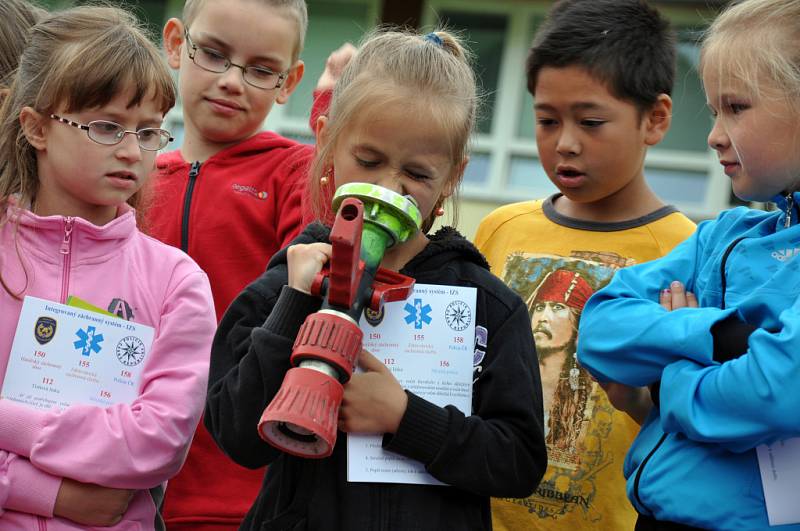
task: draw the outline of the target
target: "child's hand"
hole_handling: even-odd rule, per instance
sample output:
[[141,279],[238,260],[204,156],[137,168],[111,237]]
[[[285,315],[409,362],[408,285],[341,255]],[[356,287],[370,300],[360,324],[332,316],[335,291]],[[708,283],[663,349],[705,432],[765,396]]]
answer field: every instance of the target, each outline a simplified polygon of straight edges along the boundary
[[314,243],[310,244],[298,244],[290,246],[287,251],[288,285],[292,288],[305,293],[310,294],[311,286],[316,275],[320,272],[322,268],[330,259],[332,248],[330,244],[322,243]]
[[135,492],[134,490],[108,488],[93,484],[81,483],[70,479],[64,478],[59,489],[54,509],[54,516],[64,518],[82,525],[103,527],[115,525],[121,521]]
[[392,373],[381,361],[365,350],[362,350],[358,360],[359,366],[366,372],[354,374],[344,388],[344,395],[339,415],[339,430],[351,433],[395,433],[406,410],[408,398],[403,389]]
[[329,90],[333,89],[334,85],[341,75],[342,71],[356,53],[357,49],[351,43],[347,42],[330,54],[326,62],[325,69],[318,82],[316,88],[317,91]]
[[660,292],[659,301],[660,305],[668,311],[671,311],[686,307],[693,308],[698,308],[698,302],[696,297],[691,291],[686,291],[684,285],[678,281],[673,281],[668,289],[665,289]]
[[603,382],[599,384],[605,391],[610,402],[614,408],[626,413],[636,422],[640,425],[644,422],[653,404],[651,398],[648,388],[644,387],[631,387],[620,383],[612,382]]

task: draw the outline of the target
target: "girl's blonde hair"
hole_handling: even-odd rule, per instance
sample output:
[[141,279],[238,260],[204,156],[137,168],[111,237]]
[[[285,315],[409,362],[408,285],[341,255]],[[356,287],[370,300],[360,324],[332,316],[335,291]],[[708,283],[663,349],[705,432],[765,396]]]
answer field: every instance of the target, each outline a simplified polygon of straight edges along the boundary
[[[321,189],[320,178],[331,168],[334,148],[341,134],[349,128],[355,120],[391,102],[408,101],[423,105],[432,123],[449,133],[450,151],[454,168],[458,168],[467,155],[469,140],[475,124],[477,105],[476,82],[470,63],[470,56],[457,37],[442,29],[425,35],[381,28],[367,35],[335,85],[328,115],[325,146],[318,149],[310,174],[309,191],[312,207],[319,218],[330,222],[329,191]],[[428,232],[435,218],[433,213],[424,223],[423,231]],[[455,209],[456,200],[450,210],[455,224],[457,217]],[[461,175],[454,172],[450,179],[460,179]],[[451,183],[455,190],[459,183]],[[443,198],[435,206],[440,206]]]
[[[36,110],[44,119],[61,107],[68,113],[104,106],[126,90],[133,90],[128,107],[137,105],[147,98],[152,98],[164,114],[175,104],[175,91],[170,73],[159,51],[147,37],[134,16],[120,9],[111,7],[82,6],[51,14],[31,29],[26,47],[20,58],[19,66],[10,86],[10,91],[0,107],[0,226],[8,221],[5,212],[13,195],[20,206],[34,205],[39,185],[36,151],[24,135],[19,118],[24,106]],[[130,205],[139,207],[142,195],[141,191],[127,200]],[[0,285],[13,295],[2,279],[0,274]]]
[[765,87],[773,88],[784,94],[792,109],[800,115],[800,0],[745,0],[733,4],[717,17],[707,31],[701,53],[700,74],[714,73],[718,80],[738,80],[757,98],[763,94]]

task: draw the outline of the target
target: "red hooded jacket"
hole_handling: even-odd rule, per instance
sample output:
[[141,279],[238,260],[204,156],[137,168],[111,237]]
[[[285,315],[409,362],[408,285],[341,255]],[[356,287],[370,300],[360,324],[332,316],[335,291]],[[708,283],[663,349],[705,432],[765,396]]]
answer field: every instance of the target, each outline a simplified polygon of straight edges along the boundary
[[[147,218],[147,231],[161,241],[185,250],[207,274],[210,280],[218,321],[234,298],[264,271],[271,256],[295,237],[301,228],[301,198],[308,167],[313,157],[315,147],[298,143],[270,132],[262,132],[237,145],[221,151],[202,163],[185,161],[178,150],[158,157],[153,197]],[[220,451],[201,423],[196,433],[185,464],[180,473],[169,481],[163,512],[168,529],[213,530],[236,530],[260,489],[265,469],[249,470],[235,464]]]

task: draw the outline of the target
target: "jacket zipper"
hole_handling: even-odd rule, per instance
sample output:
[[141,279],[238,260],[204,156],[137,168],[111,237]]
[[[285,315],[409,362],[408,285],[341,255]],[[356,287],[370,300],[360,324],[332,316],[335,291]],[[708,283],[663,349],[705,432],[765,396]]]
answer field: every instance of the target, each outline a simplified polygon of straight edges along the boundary
[[64,237],[60,248],[60,252],[63,256],[62,275],[62,282],[60,302],[65,305],[68,296],[69,284],[69,272],[71,264],[71,236],[74,226],[74,217],[66,217],[64,227]]
[[786,211],[785,228],[789,228],[791,226],[792,218],[792,212],[794,205],[794,198],[792,193],[788,193],[786,196],[787,206]]
[[642,501],[639,495],[639,486],[641,477],[645,466],[659,448],[664,442],[667,436],[665,432],[650,452],[640,464],[635,477],[633,491],[634,489],[634,494],[640,506],[652,513]]
[[200,169],[201,165],[200,161],[196,161],[191,164],[189,174],[189,178],[183,204],[183,211],[181,227],[181,248],[184,252],[188,252],[189,226],[190,210],[193,192]]

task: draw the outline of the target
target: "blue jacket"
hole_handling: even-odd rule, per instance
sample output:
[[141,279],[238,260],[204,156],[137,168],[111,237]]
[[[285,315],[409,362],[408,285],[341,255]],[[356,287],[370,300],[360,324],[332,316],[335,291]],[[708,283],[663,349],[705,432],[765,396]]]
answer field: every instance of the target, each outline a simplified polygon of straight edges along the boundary
[[[755,447],[762,444],[800,436],[800,270],[800,228],[796,203],[800,202],[799,192],[790,199],[775,197],[779,210],[768,212],[739,208],[723,212],[716,220],[700,223],[695,234],[663,258],[619,271],[607,287],[597,292],[585,305],[579,328],[578,359],[597,379],[641,387],[661,380],[659,407],[654,407],[629,452],[624,465],[629,498],[638,512],[658,518],[713,529],[752,530],[769,528]],[[742,357],[722,363],[715,361],[714,325],[733,320],[742,321],[758,328],[748,336]],[[666,311],[659,304],[659,291],[677,279],[698,296],[700,307]],[[800,530],[800,524],[779,528]]]

